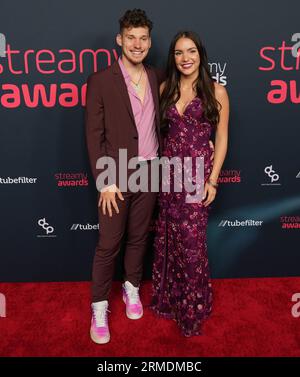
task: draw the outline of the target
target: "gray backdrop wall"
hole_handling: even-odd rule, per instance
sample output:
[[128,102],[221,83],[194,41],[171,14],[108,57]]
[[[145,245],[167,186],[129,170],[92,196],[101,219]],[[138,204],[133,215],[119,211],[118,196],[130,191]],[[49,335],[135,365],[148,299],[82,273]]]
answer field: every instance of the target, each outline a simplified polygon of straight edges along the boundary
[[[96,191],[88,163],[83,123],[86,78],[93,71],[110,65],[120,53],[113,39],[118,30],[118,19],[126,9],[136,7],[145,9],[154,22],[153,45],[148,62],[159,67],[163,67],[171,38],[179,29],[191,29],[199,33],[206,47],[213,76],[228,89],[231,105],[229,152],[220,177],[220,188],[209,223],[208,234],[209,260],[213,277],[245,277],[292,276],[299,275],[300,217],[299,109],[300,99],[300,59],[291,55],[292,35],[299,32],[300,1],[275,2],[254,0],[250,2],[218,1],[127,1],[114,0],[110,2],[97,0],[27,1],[0,1],[0,164],[0,196],[1,206],[0,281],[46,281],[89,280],[97,233]],[[152,243],[150,238],[149,249],[145,262],[145,278],[151,277]],[[121,255],[116,270],[116,277],[121,278]]]

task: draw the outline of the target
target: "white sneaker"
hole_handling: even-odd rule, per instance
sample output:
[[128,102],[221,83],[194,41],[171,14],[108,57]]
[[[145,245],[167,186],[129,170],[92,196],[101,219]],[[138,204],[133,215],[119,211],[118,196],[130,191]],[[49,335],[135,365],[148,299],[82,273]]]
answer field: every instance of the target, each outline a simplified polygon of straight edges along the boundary
[[139,289],[138,287],[134,287],[129,281],[125,281],[125,282],[122,286],[123,296],[123,300],[126,305],[126,314],[129,319],[138,319],[142,317],[143,315],[143,308],[139,295]]
[[90,333],[91,338],[95,343],[100,344],[104,344],[110,342],[110,334],[108,324],[108,319],[107,312],[109,312],[108,307],[108,300],[97,302],[91,304],[92,310],[92,315]]

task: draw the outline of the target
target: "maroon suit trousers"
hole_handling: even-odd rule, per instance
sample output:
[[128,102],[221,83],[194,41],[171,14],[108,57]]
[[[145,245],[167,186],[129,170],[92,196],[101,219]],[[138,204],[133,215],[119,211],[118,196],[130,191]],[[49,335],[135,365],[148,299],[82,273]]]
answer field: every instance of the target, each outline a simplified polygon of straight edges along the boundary
[[116,194],[116,199],[119,209],[119,215],[112,208],[113,214],[111,218],[107,213],[103,216],[102,208],[98,207],[99,223],[99,239],[97,245],[93,263],[92,282],[92,302],[96,302],[104,300],[108,300],[114,273],[115,260],[120,250],[124,233],[126,233],[126,239],[124,261],[125,275],[123,280],[127,280],[137,287],[142,279],[143,265],[143,259],[147,246],[150,225],[156,202],[157,192],[147,192],[122,192],[125,201],[120,200]]

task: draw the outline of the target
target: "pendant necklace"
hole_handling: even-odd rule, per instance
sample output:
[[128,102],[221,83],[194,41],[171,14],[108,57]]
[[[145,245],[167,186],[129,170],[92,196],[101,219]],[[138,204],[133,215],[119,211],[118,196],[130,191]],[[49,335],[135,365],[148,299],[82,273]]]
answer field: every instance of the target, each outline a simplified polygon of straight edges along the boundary
[[138,92],[139,92],[141,88],[140,86],[140,82],[144,71],[144,67],[141,71],[141,73],[139,79],[137,83],[135,82],[131,79],[131,81],[134,85],[135,90]]

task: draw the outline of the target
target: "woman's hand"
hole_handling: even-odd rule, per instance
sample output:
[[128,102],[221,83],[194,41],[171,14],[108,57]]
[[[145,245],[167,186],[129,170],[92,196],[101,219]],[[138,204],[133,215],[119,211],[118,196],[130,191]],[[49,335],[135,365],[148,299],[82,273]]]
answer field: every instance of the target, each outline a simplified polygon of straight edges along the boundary
[[206,207],[212,203],[215,198],[217,191],[217,189],[216,188],[212,186],[212,185],[208,180],[205,184],[204,189],[204,193],[203,200],[205,200],[203,203],[204,206]]

